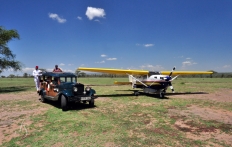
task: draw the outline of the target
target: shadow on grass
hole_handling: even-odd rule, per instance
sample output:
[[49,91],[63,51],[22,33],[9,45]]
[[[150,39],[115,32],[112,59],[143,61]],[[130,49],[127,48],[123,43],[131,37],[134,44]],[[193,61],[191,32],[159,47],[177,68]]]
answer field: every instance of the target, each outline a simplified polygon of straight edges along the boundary
[[99,97],[132,97],[147,96],[152,98],[163,99],[170,99],[166,97],[162,98],[159,97],[159,94],[148,94],[141,92],[140,91],[138,96],[136,96],[132,93],[133,94],[116,94],[102,95],[96,95]]
[[[75,110],[79,111],[77,110],[91,109],[97,107],[95,105],[92,107],[89,106],[88,102],[86,103],[79,103],[71,102],[73,103],[69,103],[68,108],[67,112],[68,111],[72,111]],[[61,105],[60,102],[56,101],[52,101],[48,100],[44,103],[52,106],[53,106],[59,109],[61,109]]]
[[[133,92],[128,94],[123,93],[125,94],[110,94],[100,95],[96,95],[99,97],[133,97],[146,96],[159,99],[168,99],[167,97],[161,98],[159,96],[159,94],[151,94],[145,93],[141,91],[137,90],[114,90],[117,91],[129,91]],[[133,93],[138,92],[140,94],[137,96]]]
[[202,92],[182,92],[178,93],[166,93],[166,95],[189,95],[202,94],[208,94],[210,93]]
[[26,91],[32,88],[33,87],[24,87],[20,86],[22,87],[0,87],[0,94],[5,93],[19,92]]
[[134,92],[139,92],[139,95],[143,95],[144,97],[144,95],[150,97],[160,99],[169,99],[169,98],[165,96],[178,95],[188,95],[203,94],[209,94],[205,92],[189,92],[173,93],[166,93],[164,98],[160,98],[160,95],[158,94],[151,94],[145,93],[141,91],[137,90],[115,90],[118,91],[131,91],[134,93],[128,94],[118,94],[102,95],[98,95],[98,97],[135,97]]

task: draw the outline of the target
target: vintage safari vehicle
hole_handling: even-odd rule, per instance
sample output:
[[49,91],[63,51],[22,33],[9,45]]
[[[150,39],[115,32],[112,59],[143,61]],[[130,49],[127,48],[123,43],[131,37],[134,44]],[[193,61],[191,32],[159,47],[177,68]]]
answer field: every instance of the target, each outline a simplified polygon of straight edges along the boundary
[[61,107],[63,111],[68,110],[68,104],[72,102],[82,102],[84,103],[89,102],[90,107],[94,106],[94,99],[98,97],[94,96],[95,92],[96,94],[95,90],[88,86],[84,88],[83,84],[77,82],[77,77],[75,74],[67,72],[43,72],[41,78],[40,83],[41,89],[39,93],[41,97],[41,102],[45,102],[46,100],[59,101],[61,105]]

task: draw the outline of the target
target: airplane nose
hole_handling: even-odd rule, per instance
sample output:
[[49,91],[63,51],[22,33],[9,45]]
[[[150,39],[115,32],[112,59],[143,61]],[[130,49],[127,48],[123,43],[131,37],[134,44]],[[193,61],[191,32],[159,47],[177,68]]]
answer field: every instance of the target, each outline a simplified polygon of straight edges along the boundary
[[166,76],[165,80],[168,81],[172,80],[171,79],[171,77],[170,76]]

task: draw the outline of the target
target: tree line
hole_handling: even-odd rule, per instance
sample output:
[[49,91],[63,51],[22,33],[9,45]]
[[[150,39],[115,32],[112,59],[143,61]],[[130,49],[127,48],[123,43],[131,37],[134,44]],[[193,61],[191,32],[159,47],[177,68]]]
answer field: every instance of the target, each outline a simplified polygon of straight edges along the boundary
[[[77,77],[80,78],[126,78],[129,76],[125,75],[111,74],[89,74],[82,72],[78,72],[78,75],[76,72]],[[179,77],[184,78],[232,78],[232,73],[213,73],[215,74],[207,75],[182,75]],[[33,75],[32,74],[24,73],[22,76],[11,74],[7,76],[1,76],[1,78],[33,78]]]

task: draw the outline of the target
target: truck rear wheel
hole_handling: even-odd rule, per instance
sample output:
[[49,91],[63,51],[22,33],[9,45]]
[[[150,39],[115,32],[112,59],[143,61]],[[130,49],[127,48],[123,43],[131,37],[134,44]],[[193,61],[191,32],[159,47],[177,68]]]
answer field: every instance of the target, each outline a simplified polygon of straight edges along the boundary
[[40,101],[43,103],[47,102],[46,101],[45,97],[43,93],[41,93],[41,96]]
[[67,111],[68,106],[68,102],[65,96],[63,94],[61,97],[61,107],[63,111]]

